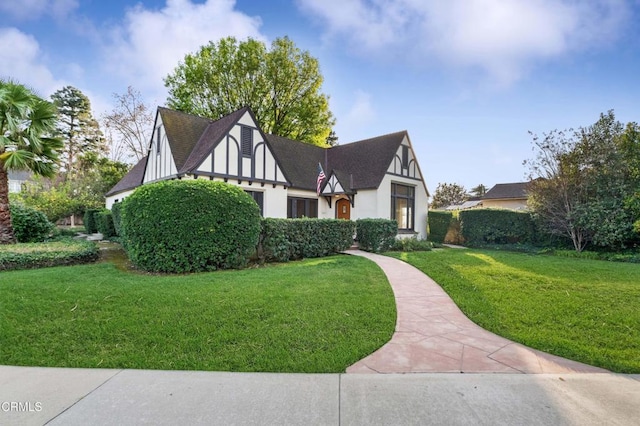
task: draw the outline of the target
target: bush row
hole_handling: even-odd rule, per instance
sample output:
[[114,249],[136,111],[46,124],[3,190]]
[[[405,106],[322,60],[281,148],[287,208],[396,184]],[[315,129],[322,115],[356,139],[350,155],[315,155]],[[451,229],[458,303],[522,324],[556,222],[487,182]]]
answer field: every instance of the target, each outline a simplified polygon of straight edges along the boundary
[[288,219],[264,218],[261,222],[261,228],[260,241],[258,249],[258,256],[261,261],[274,261],[283,262],[296,259],[320,257],[346,250],[352,245],[355,231],[355,224],[351,221],[332,219]]
[[453,219],[453,213],[446,211],[430,211],[428,214],[428,230],[429,240],[436,243],[442,243],[444,242],[451,223]]
[[359,248],[363,250],[376,253],[387,251],[394,245],[398,230],[398,225],[395,220],[377,219],[358,219],[356,222],[356,231]]
[[108,239],[118,235],[115,226],[112,212],[107,209],[89,209],[84,213],[83,222],[85,226],[85,229],[88,234],[92,234],[98,232],[102,234],[104,239]]
[[36,243],[20,244],[0,247],[0,271],[22,269],[27,269],[66,265],[72,265],[93,262],[99,258],[99,250],[96,244],[90,241],[82,240],[63,239],[59,241],[44,243]]
[[530,213],[507,210],[485,209],[460,210],[459,215],[462,236],[467,245],[500,244],[528,243],[535,240],[535,232],[534,223]]

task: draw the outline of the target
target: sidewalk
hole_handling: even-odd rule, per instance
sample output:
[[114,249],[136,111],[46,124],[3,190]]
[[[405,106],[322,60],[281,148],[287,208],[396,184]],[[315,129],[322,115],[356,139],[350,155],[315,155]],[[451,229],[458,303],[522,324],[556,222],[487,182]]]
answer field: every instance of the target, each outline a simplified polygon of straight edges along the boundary
[[640,377],[609,374],[530,375],[520,374],[286,374],[84,369],[68,369],[0,366],[0,425],[177,425],[482,425],[635,425],[640,417]]

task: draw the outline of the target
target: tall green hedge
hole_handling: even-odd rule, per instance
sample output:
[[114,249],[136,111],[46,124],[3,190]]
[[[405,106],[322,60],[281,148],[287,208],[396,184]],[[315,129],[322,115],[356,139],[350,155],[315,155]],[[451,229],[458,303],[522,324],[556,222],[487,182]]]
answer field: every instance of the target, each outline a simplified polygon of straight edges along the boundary
[[23,243],[42,242],[48,237],[54,228],[54,226],[43,213],[32,208],[17,204],[10,204],[11,221],[15,237],[18,242]]
[[97,215],[100,210],[98,209],[87,209],[83,217],[83,222],[87,234],[93,234],[98,232],[97,223]]
[[356,225],[351,221],[331,219],[287,219],[265,218],[261,220],[262,227],[260,239],[259,256],[263,261],[276,261],[283,262],[296,259],[320,257],[347,250],[352,244]]
[[117,202],[112,205],[111,210],[114,229],[116,236],[120,236],[121,234],[121,218],[122,204],[121,202]]
[[447,234],[450,225],[453,218],[453,213],[446,211],[438,211],[432,210],[428,212],[429,240],[433,242],[439,243],[443,243]]
[[358,219],[356,222],[356,229],[358,244],[360,249],[371,252],[381,252],[389,250],[393,246],[398,230],[398,225],[395,220],[379,219]]
[[116,236],[116,233],[113,218],[112,212],[106,209],[104,209],[95,213],[94,215],[98,232],[102,234],[104,239],[108,239]]
[[121,221],[122,241],[130,259],[135,266],[148,271],[159,272],[179,273],[243,267],[255,251],[260,231],[260,217],[259,208],[252,198],[241,189],[226,183],[201,180],[172,180],[141,186],[122,202]]
[[528,243],[534,241],[534,224],[530,213],[508,210],[486,209],[461,210],[459,214],[462,235],[466,243],[470,245],[495,244]]

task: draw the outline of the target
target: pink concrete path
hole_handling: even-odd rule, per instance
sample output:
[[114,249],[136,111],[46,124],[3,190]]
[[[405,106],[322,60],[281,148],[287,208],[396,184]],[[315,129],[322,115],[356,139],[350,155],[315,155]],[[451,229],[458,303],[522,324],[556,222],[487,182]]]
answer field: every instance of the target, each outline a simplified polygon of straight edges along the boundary
[[396,328],[391,340],[375,352],[347,368],[347,373],[422,373],[431,372],[497,373],[608,373],[608,371],[532,349],[496,335],[481,328],[466,317],[438,284],[418,269],[397,259],[356,250],[351,250],[346,253],[365,257],[377,263],[387,276],[395,295],[397,310]]

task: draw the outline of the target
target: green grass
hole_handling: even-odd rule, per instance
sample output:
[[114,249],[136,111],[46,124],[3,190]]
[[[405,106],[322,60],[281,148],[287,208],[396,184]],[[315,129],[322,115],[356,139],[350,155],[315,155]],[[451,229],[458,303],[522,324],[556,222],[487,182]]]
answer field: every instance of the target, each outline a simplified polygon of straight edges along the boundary
[[481,326],[497,334],[539,350],[622,373],[640,373],[640,265],[632,264],[493,251],[448,249],[415,253],[388,253],[419,268],[439,283],[468,317]]
[[232,371],[295,372],[338,372],[372,352],[389,340],[395,326],[395,304],[392,291],[382,271],[373,262],[353,256],[341,255],[244,270],[169,276],[148,275],[120,270],[111,263],[4,272],[0,276],[0,364],[42,366]]

